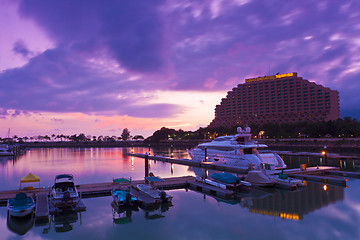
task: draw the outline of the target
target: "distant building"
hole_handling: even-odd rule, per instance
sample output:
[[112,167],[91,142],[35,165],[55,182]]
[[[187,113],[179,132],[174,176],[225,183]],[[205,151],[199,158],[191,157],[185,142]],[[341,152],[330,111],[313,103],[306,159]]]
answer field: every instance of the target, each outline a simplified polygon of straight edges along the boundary
[[297,72],[280,74],[255,78],[246,79],[244,84],[240,84],[235,88],[228,92],[226,98],[222,99],[220,104],[215,107],[215,119],[210,123],[209,127],[229,127],[248,124],[262,124],[270,122],[273,123],[291,123],[307,121],[324,121],[335,120],[339,118],[339,95],[338,91],[330,89],[309,81],[297,76]]

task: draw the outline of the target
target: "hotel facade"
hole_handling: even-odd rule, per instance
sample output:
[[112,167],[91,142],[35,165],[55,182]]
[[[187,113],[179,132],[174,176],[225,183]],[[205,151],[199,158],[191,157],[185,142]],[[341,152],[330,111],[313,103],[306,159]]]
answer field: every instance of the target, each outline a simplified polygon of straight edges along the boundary
[[209,127],[230,127],[249,124],[282,123],[292,123],[308,121],[313,122],[335,120],[339,118],[339,92],[307,80],[297,76],[297,72],[289,73],[246,79],[244,84],[240,84],[235,88],[228,92],[226,98],[222,99],[220,104],[215,107],[215,119],[210,123]]

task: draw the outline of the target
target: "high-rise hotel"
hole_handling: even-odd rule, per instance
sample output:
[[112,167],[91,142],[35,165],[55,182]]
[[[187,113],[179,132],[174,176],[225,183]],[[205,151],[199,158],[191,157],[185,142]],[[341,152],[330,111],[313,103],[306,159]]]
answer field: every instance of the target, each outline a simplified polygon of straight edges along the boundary
[[275,123],[290,123],[308,121],[324,121],[335,120],[339,118],[339,95],[338,91],[330,89],[309,81],[297,76],[296,72],[246,79],[244,84],[240,84],[235,88],[228,92],[226,98],[222,99],[220,104],[215,107],[215,119],[210,123],[209,127],[230,127],[249,124],[262,124],[270,122]]

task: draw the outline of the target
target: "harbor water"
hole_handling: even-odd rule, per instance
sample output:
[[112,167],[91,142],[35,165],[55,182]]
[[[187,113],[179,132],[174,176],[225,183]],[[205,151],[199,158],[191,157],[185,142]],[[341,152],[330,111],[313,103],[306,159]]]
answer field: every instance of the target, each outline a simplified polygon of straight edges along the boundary
[[[174,197],[171,205],[161,205],[158,209],[145,210],[141,209],[123,210],[114,208],[111,196],[82,199],[87,209],[83,212],[69,212],[52,216],[48,224],[36,225],[32,216],[22,219],[14,219],[8,216],[7,207],[0,207],[0,239],[170,239],[275,239],[360,239],[360,179],[348,178],[347,187],[321,183],[307,182],[307,186],[295,191],[289,191],[272,188],[254,189],[250,192],[243,192],[230,199],[222,199],[187,189],[170,190],[169,193]],[[30,172],[40,177],[40,186],[46,188],[52,185],[56,174],[73,173],[76,184],[110,182],[115,178],[124,177],[136,180],[144,178],[144,160],[126,155],[130,150],[126,148],[50,148],[48,149],[30,149],[23,155],[15,159],[8,157],[0,158],[0,190],[19,189],[20,179]],[[200,171],[191,167],[159,162],[150,161],[150,171],[159,177],[193,176]],[[323,165],[323,160],[318,157],[294,156],[284,156],[285,163],[290,167],[297,167],[305,163],[309,166]],[[358,162],[351,160],[328,160],[328,164],[349,171],[360,171]],[[175,158],[188,158],[187,150],[175,149]],[[170,155],[170,149],[151,149],[151,154]],[[149,152],[149,148],[135,148],[134,152],[141,153]],[[36,182],[33,187],[39,187]]]

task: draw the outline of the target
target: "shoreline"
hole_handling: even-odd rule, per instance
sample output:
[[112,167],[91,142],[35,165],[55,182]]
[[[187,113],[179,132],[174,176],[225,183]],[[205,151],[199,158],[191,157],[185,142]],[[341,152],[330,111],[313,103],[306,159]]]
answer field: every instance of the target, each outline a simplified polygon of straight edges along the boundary
[[[168,148],[172,146],[176,148],[192,148],[201,143],[209,141],[210,140],[172,140],[174,141],[151,142],[133,141],[123,142],[125,141],[107,142],[67,142],[28,142],[21,144],[21,148],[83,148],[96,147],[101,148],[124,147],[166,147]],[[297,149],[301,151],[304,150],[321,151],[325,145],[328,152],[339,152],[360,153],[360,140],[356,139],[341,139],[343,140],[335,139],[300,139],[302,140],[294,139],[259,139],[258,142],[266,144],[270,148],[277,150],[288,148]]]

